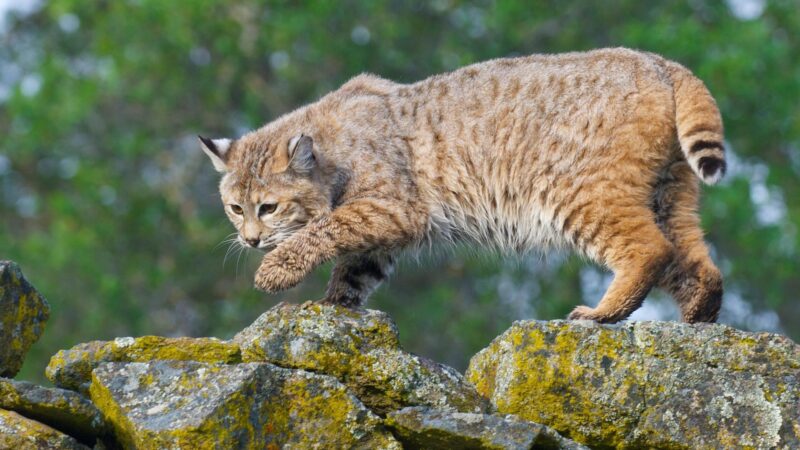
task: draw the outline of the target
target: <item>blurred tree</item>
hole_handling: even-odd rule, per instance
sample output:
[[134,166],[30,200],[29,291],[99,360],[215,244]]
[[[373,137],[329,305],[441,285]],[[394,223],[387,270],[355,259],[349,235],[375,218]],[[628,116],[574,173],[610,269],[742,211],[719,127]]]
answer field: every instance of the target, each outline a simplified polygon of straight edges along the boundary
[[[231,335],[281,298],[294,301],[321,296],[329,265],[295,290],[271,299],[253,290],[251,277],[259,258],[215,245],[232,231],[218,203],[215,174],[196,145],[195,134],[238,135],[333,89],[355,74],[367,71],[406,83],[477,61],[502,56],[620,46],[648,49],[684,63],[706,82],[723,110],[733,163],[724,186],[705,190],[703,213],[705,230],[726,275],[725,321],[748,329],[780,329],[800,339],[800,304],[792,299],[800,287],[797,229],[800,220],[800,11],[795,0],[698,0],[656,3],[622,0],[598,6],[577,0],[508,2],[435,0],[430,2],[282,1],[104,1],[53,0],[7,16],[0,38],[0,257],[17,260],[53,304],[52,321],[22,375],[39,380],[46,360],[55,351],[82,341],[143,334]],[[403,341],[411,350],[463,368],[469,356],[518,318],[562,318],[577,302],[596,302],[609,276],[575,258],[554,255],[511,260],[491,255],[476,256],[462,248],[439,258],[422,257],[422,264],[406,263],[369,306],[389,311],[398,320]],[[657,296],[638,317],[674,317],[674,307],[662,308]]]

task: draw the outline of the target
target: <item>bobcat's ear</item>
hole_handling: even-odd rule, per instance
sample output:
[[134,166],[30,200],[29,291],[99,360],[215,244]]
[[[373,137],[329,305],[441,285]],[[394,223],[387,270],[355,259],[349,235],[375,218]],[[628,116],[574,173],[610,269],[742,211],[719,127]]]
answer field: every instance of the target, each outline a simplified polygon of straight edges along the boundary
[[219,172],[226,172],[228,169],[226,162],[226,156],[232,141],[229,139],[212,139],[201,136],[197,136],[201,142],[201,146],[204,152],[207,154],[215,168]]
[[316,158],[313,149],[313,139],[307,135],[302,134],[292,138],[289,142],[288,147],[288,157],[289,159],[288,168],[300,174],[308,174],[316,167]]

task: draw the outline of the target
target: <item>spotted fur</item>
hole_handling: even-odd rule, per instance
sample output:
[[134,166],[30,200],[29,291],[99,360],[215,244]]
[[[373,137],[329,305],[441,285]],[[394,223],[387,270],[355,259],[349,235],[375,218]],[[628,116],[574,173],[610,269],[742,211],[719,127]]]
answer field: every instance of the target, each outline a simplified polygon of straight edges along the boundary
[[[559,247],[572,249],[614,270],[615,279],[596,308],[578,306],[569,318],[613,322],[623,319],[638,307],[653,286],[661,286],[674,295],[687,322],[716,320],[722,293],[721,275],[708,256],[697,216],[698,180],[714,184],[725,172],[722,124],[718,110],[706,87],[684,67],[655,55],[626,49],[606,49],[587,52],[499,59],[473,65],[412,84],[399,84],[371,75],[360,75],[318,101],[286,115],[219,148],[204,139],[204,149],[224,173],[220,190],[227,212],[243,239],[267,251],[256,275],[256,287],[271,292],[292,288],[320,263],[337,259],[324,301],[358,307],[390,272],[394,254],[405,248],[464,241],[518,253]],[[242,215],[234,214],[230,205],[241,207]]]

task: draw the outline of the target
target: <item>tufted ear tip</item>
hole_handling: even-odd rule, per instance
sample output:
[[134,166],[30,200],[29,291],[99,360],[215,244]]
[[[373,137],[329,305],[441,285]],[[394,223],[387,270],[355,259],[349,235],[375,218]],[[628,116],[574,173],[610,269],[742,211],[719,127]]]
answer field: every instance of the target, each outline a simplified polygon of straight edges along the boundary
[[203,150],[211,160],[216,170],[220,172],[224,172],[227,171],[226,157],[232,141],[229,139],[212,139],[199,135],[197,135]]
[[214,146],[212,139],[205,137],[201,135],[197,136],[202,145],[209,148],[213,148]]

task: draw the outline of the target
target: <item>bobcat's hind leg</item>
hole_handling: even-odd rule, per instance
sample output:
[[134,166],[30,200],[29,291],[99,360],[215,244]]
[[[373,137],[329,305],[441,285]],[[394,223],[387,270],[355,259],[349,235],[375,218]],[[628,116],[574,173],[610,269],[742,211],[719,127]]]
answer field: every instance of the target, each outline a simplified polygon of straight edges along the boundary
[[597,235],[595,242],[586,244],[614,271],[614,279],[598,305],[594,308],[579,306],[568,316],[569,320],[588,319],[603,323],[614,323],[626,318],[639,307],[651,289],[661,277],[664,270],[673,258],[674,250],[672,245],[664,236],[656,224],[651,211],[645,207],[635,207],[630,206],[609,209],[617,214],[624,212],[624,217],[607,218],[602,222],[606,225]]
[[653,206],[659,226],[676,248],[676,256],[664,272],[658,284],[674,297],[680,308],[682,320],[690,323],[716,321],[721,306],[723,289],[721,273],[711,260],[703,235],[697,210],[699,191],[698,180],[684,160],[669,166],[655,192]]
[[338,259],[334,267],[323,302],[353,308],[361,307],[368,297],[392,272],[395,259],[390,255],[379,253],[371,253],[369,254],[352,254],[344,255]]

